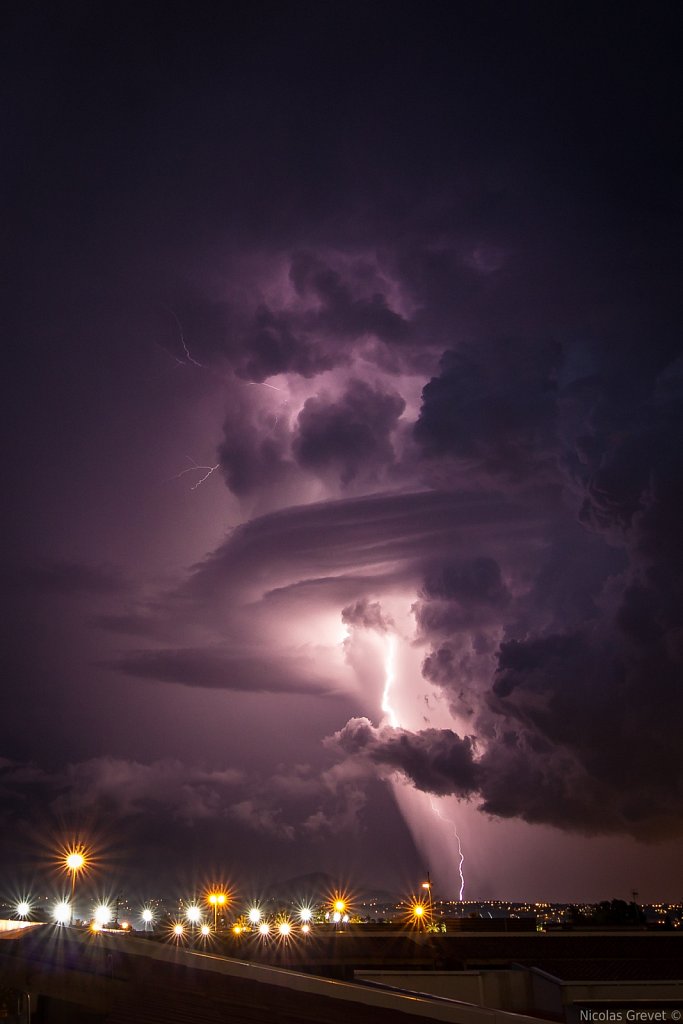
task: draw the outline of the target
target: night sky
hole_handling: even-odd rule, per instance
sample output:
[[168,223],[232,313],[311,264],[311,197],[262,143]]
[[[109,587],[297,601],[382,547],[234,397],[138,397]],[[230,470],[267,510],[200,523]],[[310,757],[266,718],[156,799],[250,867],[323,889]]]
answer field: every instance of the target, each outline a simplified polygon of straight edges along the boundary
[[241,4],[10,4],[3,65],[4,393],[3,662],[0,697],[0,858],[5,885],[40,874],[53,843],[78,833],[96,843],[103,872],[171,892],[220,874],[242,888],[319,870],[350,884],[410,891],[429,868],[439,893],[454,898],[460,889],[457,829],[464,857],[465,897],[524,899],[679,898],[683,845],[683,358],[681,354],[681,16],[674,4],[252,2]]

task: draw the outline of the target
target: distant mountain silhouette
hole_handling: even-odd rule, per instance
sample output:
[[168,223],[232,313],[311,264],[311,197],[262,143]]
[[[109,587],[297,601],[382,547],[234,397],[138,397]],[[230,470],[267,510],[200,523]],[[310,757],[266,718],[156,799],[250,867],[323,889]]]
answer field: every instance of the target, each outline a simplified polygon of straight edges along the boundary
[[[271,898],[283,900],[308,900],[319,902],[329,898],[332,893],[344,885],[342,881],[324,872],[314,872],[293,877],[274,884],[266,891],[265,898]],[[353,898],[365,900],[372,898],[382,902],[394,902],[401,897],[398,893],[365,885],[351,886]]]
[[326,898],[338,887],[339,883],[329,874],[322,872],[313,872],[284,880],[273,885],[267,890],[267,897],[286,899],[306,899],[320,900]]

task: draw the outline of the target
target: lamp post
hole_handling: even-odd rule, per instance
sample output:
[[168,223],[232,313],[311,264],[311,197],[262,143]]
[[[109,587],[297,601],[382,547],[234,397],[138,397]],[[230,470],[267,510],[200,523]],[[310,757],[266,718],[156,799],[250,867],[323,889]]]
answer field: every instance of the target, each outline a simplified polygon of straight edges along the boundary
[[228,898],[226,893],[221,891],[212,891],[207,898],[208,903],[213,907],[214,919],[214,932],[217,932],[217,915],[219,906],[224,908]]
[[422,882],[421,888],[426,891],[428,904],[428,914],[431,921],[433,916],[432,895],[432,882],[428,871],[426,881]]
[[70,924],[73,925],[73,917],[76,881],[79,873],[84,870],[87,864],[87,858],[85,850],[81,847],[75,847],[68,850],[65,855],[63,861],[65,869],[70,873],[71,877]]

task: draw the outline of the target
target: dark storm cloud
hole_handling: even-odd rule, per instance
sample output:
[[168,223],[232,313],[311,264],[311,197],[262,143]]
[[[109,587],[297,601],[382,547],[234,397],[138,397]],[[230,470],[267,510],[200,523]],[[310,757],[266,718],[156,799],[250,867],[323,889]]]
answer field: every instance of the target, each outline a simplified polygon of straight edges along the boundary
[[244,354],[238,364],[238,372],[241,377],[261,382],[271,376],[292,371],[306,378],[310,378],[333,367],[346,359],[343,350],[324,347],[318,341],[300,333],[302,329],[295,318],[285,313],[277,313],[262,305],[257,311],[249,328],[243,336]]
[[216,689],[254,693],[286,693],[314,695],[328,695],[335,691],[334,685],[316,677],[315,669],[304,657],[297,660],[294,656],[265,657],[257,651],[241,652],[234,646],[227,650],[195,649],[145,650],[134,652],[104,664],[108,667],[138,678],[178,684],[190,687]]
[[256,410],[246,394],[237,394],[231,403],[224,422],[224,439],[218,450],[220,464],[228,486],[236,495],[243,497],[261,489],[266,481],[270,487],[283,487],[292,474],[293,464],[287,459],[287,438],[274,417]]
[[[389,308],[386,298],[380,291],[373,292],[369,298],[355,298],[350,284],[344,281],[341,275],[311,252],[294,254],[291,264],[290,277],[299,295],[303,297],[314,296],[320,304],[314,326],[336,337],[351,338],[373,335],[383,341],[401,341],[409,337],[410,330],[407,321],[399,314]],[[372,273],[372,267],[358,265],[354,268],[358,279],[360,270],[364,277]]]
[[375,729],[367,719],[352,719],[346,726],[327,741],[329,747],[336,747],[349,756],[362,756],[385,769],[400,771],[410,779],[418,789],[438,795],[456,795],[467,798],[479,787],[479,769],[474,757],[475,749],[471,737],[462,738],[452,731],[430,729],[415,733],[391,728]]
[[297,836],[318,841],[341,832],[351,835],[359,830],[359,817],[367,800],[362,787],[367,785],[366,774],[359,770],[343,771],[337,766],[325,772],[306,764],[278,768],[272,776],[246,772],[233,766],[214,767],[170,757],[148,761],[106,755],[68,764],[59,772],[49,772],[33,764],[0,759],[0,823],[14,831],[32,828],[31,817],[38,807],[42,829],[56,822],[76,821],[96,808],[99,817],[135,825],[143,820],[155,837],[184,846],[192,830],[211,820],[217,828],[221,822],[229,823],[234,842],[235,828],[243,835],[255,832],[290,844]]
[[[488,365],[489,392],[471,392],[471,432],[464,448],[448,406],[469,378],[470,366],[451,362],[425,390],[418,437],[448,458],[472,458],[483,479],[499,475],[498,442],[537,437],[538,449],[518,443],[507,463],[528,488],[552,470],[565,489],[536,570],[512,595],[489,560],[486,571],[471,574],[446,566],[427,574],[415,615],[424,635],[436,643],[422,665],[425,677],[447,690],[455,712],[469,714],[486,751],[479,757],[481,806],[486,812],[588,832],[617,831],[647,837],[680,834],[683,826],[678,808],[683,790],[678,726],[683,710],[681,700],[683,613],[683,559],[679,524],[683,519],[683,464],[679,445],[672,443],[683,425],[679,360],[662,367],[656,355],[636,373],[618,374],[623,394],[609,377],[566,383],[569,352],[557,366],[559,385],[546,388],[535,374],[520,377],[514,416],[508,417],[506,366]],[[571,535],[567,528],[572,513],[576,524]],[[594,359],[609,358],[594,348]]]
[[458,563],[446,563],[426,576],[423,589],[423,596],[429,600],[440,600],[466,602],[481,605],[501,606],[509,602],[510,594],[503,582],[499,564],[491,558],[479,557]]
[[488,622],[499,622],[503,611],[510,604],[511,594],[503,579],[500,566],[496,560],[485,556],[456,563],[448,562],[426,574],[422,593],[422,600],[416,603],[414,610],[417,623],[424,634],[434,636],[470,626],[482,626]]
[[120,816],[133,816],[148,814],[156,817],[162,807],[176,819],[188,824],[223,813],[238,796],[244,781],[244,773],[234,768],[213,769],[185,763],[175,759],[167,759],[146,763],[112,757],[102,757],[69,765],[63,780],[63,793],[52,803],[56,810],[72,806],[75,798],[83,807],[94,806]]
[[350,605],[343,608],[341,614],[342,622],[348,625],[357,626],[368,629],[373,629],[379,632],[385,632],[391,628],[393,624],[391,618],[383,614],[380,602],[376,601],[372,602],[366,599],[361,599]]
[[[351,258],[308,251],[297,251],[272,257],[262,257],[261,267],[251,271],[250,287],[222,301],[202,296],[196,288],[177,304],[180,314],[167,307],[175,322],[174,331],[162,330],[162,344],[176,360],[206,368],[226,361],[241,379],[259,383],[278,374],[295,373],[306,379],[350,363],[354,349],[370,350],[373,344],[392,346],[409,340],[411,333],[410,321],[392,308],[387,293],[392,284],[384,277],[373,256]],[[287,273],[288,286],[263,286],[274,293],[265,299],[258,286],[259,273],[267,281],[275,268]]]
[[[297,301],[282,299],[281,308],[275,309],[265,304],[259,306],[241,336],[241,355],[237,358],[236,369],[240,377],[260,381],[279,373],[292,372],[308,378],[349,362],[354,345],[373,339],[391,344],[409,337],[409,323],[390,307],[382,288],[387,286],[372,267],[359,261],[353,262],[343,272],[331,266],[323,257],[313,252],[292,253],[289,262],[289,278],[296,292]],[[374,284],[377,290],[367,290]]]
[[405,407],[405,401],[396,393],[387,393],[360,380],[351,380],[341,398],[335,401],[323,396],[307,399],[298,417],[298,431],[293,444],[294,454],[301,465],[324,474],[329,471],[339,474],[342,484],[347,485],[360,474],[371,479],[391,465],[394,457],[391,435]]
[[424,387],[421,413],[415,429],[415,436],[427,455],[450,455],[494,475],[513,480],[525,479],[553,466],[556,450],[557,374],[561,358],[561,348],[555,344],[532,343],[516,340],[463,348],[459,351],[449,351],[442,357],[440,373]]

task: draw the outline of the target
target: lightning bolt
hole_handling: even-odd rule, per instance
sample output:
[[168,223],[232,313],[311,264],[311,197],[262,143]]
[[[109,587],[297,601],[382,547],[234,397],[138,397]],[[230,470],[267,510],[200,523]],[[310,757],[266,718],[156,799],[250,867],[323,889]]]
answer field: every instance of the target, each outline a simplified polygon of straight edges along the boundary
[[[381,705],[382,710],[388,719],[390,725],[394,728],[400,727],[398,717],[391,703],[391,694],[394,687],[396,674],[395,670],[396,654],[396,637],[390,633],[386,639],[386,649],[384,665],[385,671],[385,679]],[[462,902],[464,892],[465,882],[463,867],[464,863],[464,856],[458,831],[454,822],[443,815],[431,795],[429,798],[432,811],[445,823],[451,826],[457,843],[458,859],[458,872],[460,880],[459,898]]]
[[190,457],[186,456],[191,465],[174,476],[172,479],[179,479],[189,473],[200,472],[204,472],[204,475],[193,484],[190,488],[191,492],[195,490],[209,478],[219,467],[220,463],[211,466],[199,465]]
[[458,855],[458,871],[460,880],[459,899],[461,902],[463,899],[465,882],[463,869],[464,859],[464,855],[462,849],[460,837],[455,824],[451,819],[447,818],[443,815],[434,801],[434,798],[430,796],[430,804],[433,811],[442,821],[448,824],[453,828],[453,832],[457,843]]
[[263,386],[275,390],[279,391],[283,391],[284,389],[271,384],[264,381],[259,382],[255,381],[245,381],[244,384],[248,385],[259,386]]
[[185,356],[185,361],[190,363],[199,368],[206,368],[205,365],[196,360],[191,354],[186,342],[182,325],[180,320],[175,311],[168,306],[164,306],[173,317],[178,327],[180,340]]
[[388,718],[390,724],[394,729],[399,726],[398,718],[390,702],[390,695],[394,685],[395,679],[396,637],[390,634],[386,639],[385,672],[385,680],[381,704],[382,710]]

